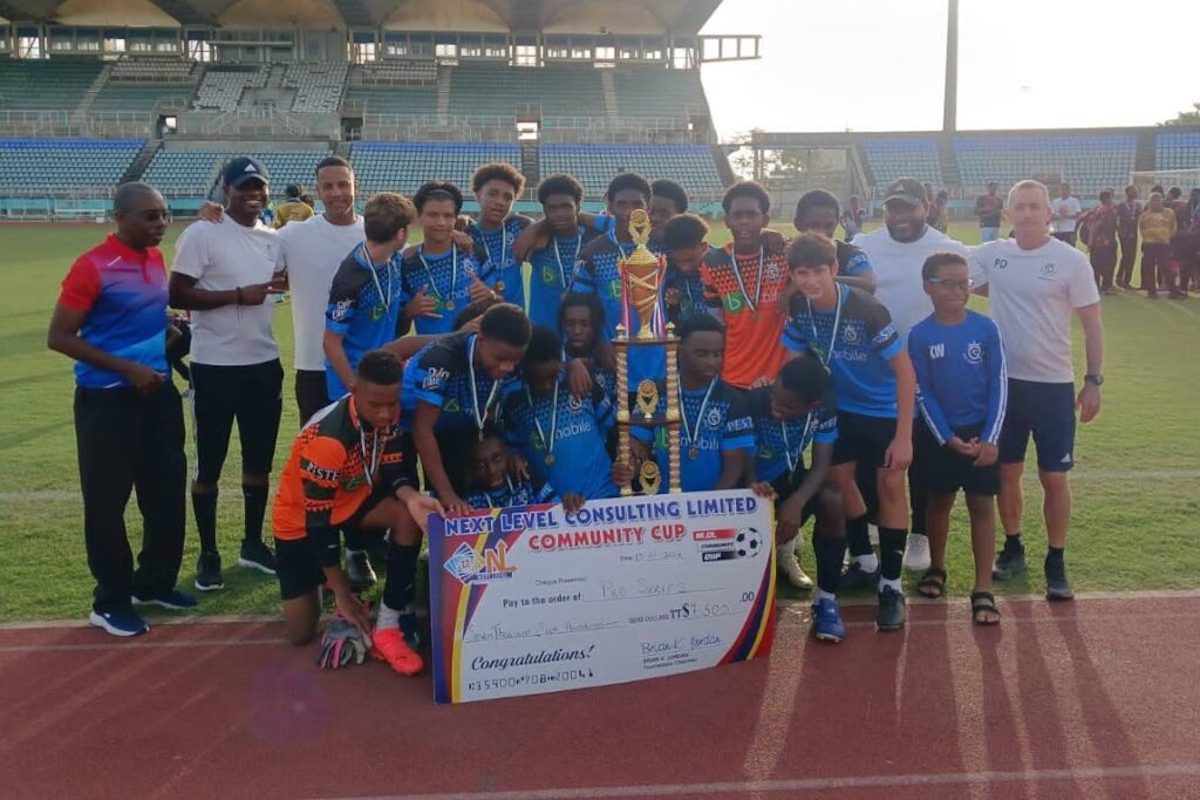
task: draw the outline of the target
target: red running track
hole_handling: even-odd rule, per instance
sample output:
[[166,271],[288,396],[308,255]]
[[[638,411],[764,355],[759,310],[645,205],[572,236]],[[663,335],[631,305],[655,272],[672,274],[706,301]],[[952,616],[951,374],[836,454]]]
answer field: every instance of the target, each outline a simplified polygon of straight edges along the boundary
[[276,623],[156,625],[150,635],[126,642],[83,628],[0,630],[0,796],[7,798],[471,798],[921,798],[1053,798],[1200,798],[1200,595],[1085,599],[1059,606],[1028,600],[1004,602],[1005,620],[998,629],[975,629],[963,604],[913,606],[906,633],[877,634],[869,607],[847,608],[850,638],[840,646],[819,645],[806,638],[805,606],[783,607],[771,659],[627,685],[451,707],[433,705],[430,678],[402,679],[376,663],[338,673],[320,673],[312,664],[313,650],[285,646]]

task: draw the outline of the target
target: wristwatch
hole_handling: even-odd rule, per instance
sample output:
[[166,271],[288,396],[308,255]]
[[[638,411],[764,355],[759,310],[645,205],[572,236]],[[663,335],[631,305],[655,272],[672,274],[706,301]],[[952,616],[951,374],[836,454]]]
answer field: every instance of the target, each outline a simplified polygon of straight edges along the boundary
[[1085,382],[1090,383],[1098,387],[1104,383],[1104,376],[1098,372],[1093,374],[1086,374],[1084,377]]

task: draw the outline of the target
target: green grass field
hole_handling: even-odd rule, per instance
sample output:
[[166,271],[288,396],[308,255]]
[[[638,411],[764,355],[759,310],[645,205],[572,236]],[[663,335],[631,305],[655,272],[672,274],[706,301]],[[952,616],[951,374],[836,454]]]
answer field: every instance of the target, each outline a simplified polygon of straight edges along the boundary
[[[1079,431],[1074,474],[1075,512],[1068,565],[1077,591],[1193,587],[1200,567],[1200,432],[1195,423],[1200,407],[1200,350],[1200,302],[1149,301],[1133,293],[1103,299],[1106,336],[1105,383],[1101,417]],[[89,606],[91,585],[85,558],[71,407],[73,385],[70,361],[46,349],[46,327],[60,282],[74,257],[100,240],[106,229],[92,225],[12,225],[0,226],[0,281],[5,286],[0,313],[0,517],[0,621],[84,617]],[[226,589],[203,598],[203,614],[274,612],[278,607],[276,582],[233,566],[243,517],[238,482],[240,457],[235,439],[223,478],[219,529],[226,566]],[[1016,593],[1041,591],[1040,561],[1045,548],[1037,483],[1030,481],[1025,524],[1033,575],[1002,587]],[[275,327],[288,373],[277,469],[298,425],[290,378],[292,342],[289,305],[278,307]],[[949,590],[960,596],[970,588],[971,568],[964,513],[959,507],[952,532]],[[189,509],[187,549],[180,581],[183,588],[191,587],[197,543]],[[977,241],[977,230],[964,224],[951,232],[970,244]],[[127,519],[132,537],[138,539],[141,524],[132,501]],[[178,227],[171,232],[166,248],[168,259]],[[713,241],[725,241],[725,229],[717,228]],[[1077,363],[1081,364],[1081,337],[1077,337]],[[811,567],[811,552],[801,557]]]

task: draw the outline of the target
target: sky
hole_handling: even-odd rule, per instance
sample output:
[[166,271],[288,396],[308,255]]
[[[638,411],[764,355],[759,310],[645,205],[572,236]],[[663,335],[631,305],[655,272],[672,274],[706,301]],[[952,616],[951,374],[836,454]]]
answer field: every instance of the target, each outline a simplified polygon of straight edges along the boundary
[[[1157,0],[1124,2],[1127,13],[1113,14],[1107,0],[960,0],[958,129],[1093,127],[1151,125],[1168,119],[1200,102],[1200,62],[1196,58],[1196,31],[1200,29],[1200,0]],[[939,130],[941,123],[948,0],[725,0],[701,32],[707,34],[762,34],[761,61],[706,64],[700,72],[721,139],[755,128],[777,131],[870,131]]]

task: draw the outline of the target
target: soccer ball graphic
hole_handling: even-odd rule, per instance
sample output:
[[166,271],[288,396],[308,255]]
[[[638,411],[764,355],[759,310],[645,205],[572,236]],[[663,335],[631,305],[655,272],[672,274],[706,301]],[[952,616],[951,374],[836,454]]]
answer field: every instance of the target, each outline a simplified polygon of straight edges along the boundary
[[742,528],[738,533],[735,539],[735,549],[738,557],[756,557],[763,549],[761,537],[756,528]]

